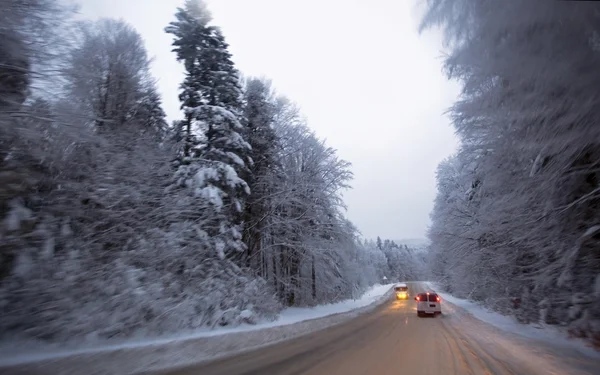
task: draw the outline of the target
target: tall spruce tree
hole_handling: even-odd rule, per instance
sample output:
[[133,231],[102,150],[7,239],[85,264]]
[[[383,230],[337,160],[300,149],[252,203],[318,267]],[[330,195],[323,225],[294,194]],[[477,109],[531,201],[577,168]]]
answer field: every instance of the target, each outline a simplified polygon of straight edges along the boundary
[[[183,8],[178,9],[175,20],[164,31],[174,35],[173,50],[184,64],[186,76],[181,86],[180,98],[185,116],[183,127],[185,132],[184,161],[177,174],[179,186],[191,188],[192,194],[207,201],[212,212],[204,214],[211,218],[210,223],[205,222],[200,231],[210,239],[219,257],[223,258],[229,253],[246,249],[241,240],[241,226],[244,200],[250,192],[248,185],[238,174],[247,171],[248,154],[251,148],[242,135],[244,129],[240,121],[242,106],[242,96],[239,75],[231,59],[227,44],[219,28],[209,24],[211,17],[203,2],[198,0],[188,0]],[[200,137],[204,135],[204,144],[199,144]]]
[[270,172],[276,163],[276,137],[273,122],[275,114],[275,99],[271,89],[270,82],[252,77],[246,81],[244,93],[244,123],[247,139],[252,148],[250,155],[253,162],[244,176],[249,185],[252,192],[246,203],[244,215],[244,221],[246,225],[243,236],[244,242],[248,247],[245,256],[245,263],[259,272],[263,277],[266,273],[266,268],[261,260],[263,257],[262,253],[264,228],[266,224],[266,216],[269,209],[269,195],[272,189],[272,184]]
[[168,33],[173,34],[174,38],[172,51],[176,53],[178,61],[183,62],[185,70],[185,78],[180,87],[179,99],[185,116],[184,120],[177,124],[184,142],[183,160],[186,164],[190,162],[190,157],[199,144],[198,135],[193,128],[194,122],[193,111],[202,104],[201,96],[202,92],[200,67],[198,63],[199,51],[203,46],[208,22],[211,18],[209,12],[200,2],[187,0],[183,9],[179,7],[175,16],[177,20],[172,22],[164,29]]

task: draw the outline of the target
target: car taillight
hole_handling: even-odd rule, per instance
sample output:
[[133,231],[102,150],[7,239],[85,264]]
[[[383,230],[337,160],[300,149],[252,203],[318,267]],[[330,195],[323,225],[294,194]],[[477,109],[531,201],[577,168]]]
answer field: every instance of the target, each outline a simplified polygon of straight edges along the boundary
[[416,300],[419,301],[420,299],[419,295],[418,297],[417,295]]
[[440,302],[440,297],[438,297],[440,296],[436,297],[437,302]]

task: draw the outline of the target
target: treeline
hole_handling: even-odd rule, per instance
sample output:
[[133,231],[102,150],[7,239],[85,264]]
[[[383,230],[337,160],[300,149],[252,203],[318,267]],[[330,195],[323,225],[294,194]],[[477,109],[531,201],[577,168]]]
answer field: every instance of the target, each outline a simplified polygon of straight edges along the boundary
[[433,271],[439,282],[449,291],[459,296],[468,297],[505,312],[513,314],[521,321],[566,325],[572,334],[591,338],[600,344],[600,125],[600,72],[597,68],[600,57],[600,4],[592,2],[505,1],[501,3],[461,0],[430,0],[422,28],[440,25],[443,29],[450,50],[445,65],[448,76],[462,82],[462,94],[450,111],[455,129],[462,141],[459,151],[440,165],[437,172],[438,194],[432,216],[433,223],[430,232]]
[[317,304],[359,296],[369,286],[381,280],[384,271],[359,240],[354,226],[345,217],[341,193],[351,182],[350,166],[308,128],[294,104],[275,93],[266,79],[240,78],[221,30],[213,24],[209,12],[201,1],[187,1],[164,31],[173,36],[173,56],[185,66],[185,76],[180,86],[181,119],[168,125],[141,35],[125,22],[108,19],[76,24],[58,0],[5,0],[0,9],[0,193],[0,340],[35,339],[50,342],[95,340],[170,333],[180,330],[247,323],[274,318],[283,306]]
[[393,240],[386,239],[382,240],[379,236],[374,240],[364,240],[363,245],[371,253],[370,257],[377,263],[377,269],[381,272],[380,276],[389,282],[419,281],[426,280],[428,273],[427,263],[428,257],[428,253],[422,249],[417,248],[403,244],[398,244]]

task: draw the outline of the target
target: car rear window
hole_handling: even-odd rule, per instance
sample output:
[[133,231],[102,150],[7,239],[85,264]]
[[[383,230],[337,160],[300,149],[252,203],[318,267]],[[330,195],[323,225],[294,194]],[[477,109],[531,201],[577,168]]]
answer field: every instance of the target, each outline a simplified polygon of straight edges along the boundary
[[401,287],[396,287],[395,290],[398,291],[407,291],[408,289],[408,287],[403,286]]
[[432,302],[437,302],[437,297],[439,297],[435,294],[430,294],[429,297],[429,301]]

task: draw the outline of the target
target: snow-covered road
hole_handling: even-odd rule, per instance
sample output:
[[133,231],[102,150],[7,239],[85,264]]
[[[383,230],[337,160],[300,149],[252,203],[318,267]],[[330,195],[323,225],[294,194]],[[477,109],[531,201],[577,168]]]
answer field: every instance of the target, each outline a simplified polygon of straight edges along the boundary
[[[412,299],[407,301],[390,301],[372,312],[338,325],[282,343],[196,366],[159,373],[166,375],[256,375],[265,374],[346,375],[429,374],[433,375],[464,374],[583,375],[600,373],[600,359],[596,356],[588,356],[574,349],[524,337],[505,331],[479,320],[461,308],[449,303],[443,303],[443,316],[435,318],[418,318],[415,309],[415,303]],[[409,287],[412,295],[427,288],[424,284],[411,283]]]
[[[0,369],[1,374],[94,374],[231,375],[291,374],[302,375],[338,374],[349,375],[425,374],[434,375],[458,374],[527,375],[600,375],[600,355],[577,344],[542,334],[534,337],[526,331],[533,327],[513,325],[505,318],[450,296],[443,299],[443,316],[435,318],[418,318],[414,300],[400,301],[387,299],[390,286],[378,286],[359,299],[311,309],[291,309],[284,312],[279,320],[255,328],[239,327],[239,332],[197,332],[195,337],[182,337],[137,344],[133,343],[105,351],[84,351],[60,358],[48,358],[35,362]],[[412,295],[433,288],[426,283],[409,283],[409,291]]]

